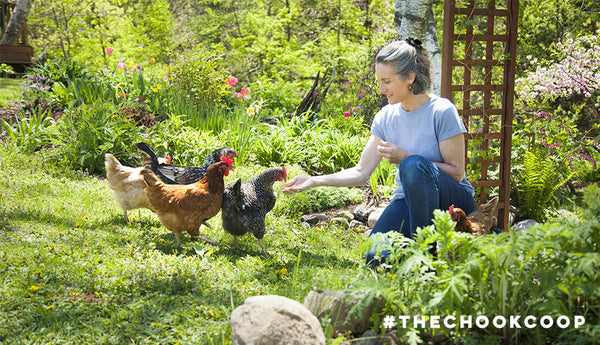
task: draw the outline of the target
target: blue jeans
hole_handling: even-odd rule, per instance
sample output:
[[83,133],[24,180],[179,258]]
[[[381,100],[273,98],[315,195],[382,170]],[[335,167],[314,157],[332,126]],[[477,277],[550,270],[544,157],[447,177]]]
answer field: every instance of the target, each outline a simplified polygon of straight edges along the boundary
[[[400,163],[398,172],[405,195],[403,199],[393,199],[383,212],[374,227],[370,235],[371,239],[379,233],[387,233],[391,231],[401,232],[404,236],[412,239],[417,228],[432,225],[433,213],[434,209],[447,209],[452,205],[459,207],[468,214],[475,210],[475,201],[471,190],[462,185],[432,162],[420,155],[410,155]],[[389,249],[380,252],[381,261],[374,258],[379,250],[370,248],[365,256],[366,262],[372,266],[378,266],[390,253]]]

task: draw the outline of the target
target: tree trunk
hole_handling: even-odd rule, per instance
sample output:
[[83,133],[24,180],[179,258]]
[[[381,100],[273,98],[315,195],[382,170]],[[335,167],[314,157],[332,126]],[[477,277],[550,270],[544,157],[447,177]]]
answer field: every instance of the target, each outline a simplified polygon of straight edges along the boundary
[[395,8],[395,17],[394,21],[395,27],[399,35],[404,38],[409,37],[423,41],[423,46],[430,52],[432,85],[430,90],[433,94],[440,95],[441,73],[441,53],[439,47],[436,30],[436,25],[433,16],[433,0],[394,0]]
[[7,26],[1,41],[0,40],[0,44],[5,45],[17,45],[22,31],[26,24],[28,15],[32,4],[33,0],[18,0]]

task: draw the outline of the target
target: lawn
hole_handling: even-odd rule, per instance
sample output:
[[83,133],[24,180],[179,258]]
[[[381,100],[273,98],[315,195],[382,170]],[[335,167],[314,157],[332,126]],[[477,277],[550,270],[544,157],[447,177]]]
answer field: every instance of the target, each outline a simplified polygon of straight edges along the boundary
[[0,78],[0,107],[6,107],[10,105],[14,100],[21,99],[22,92],[23,92],[20,86],[21,80],[17,79],[7,78]]
[[[359,250],[362,235],[333,226],[307,229],[301,228],[299,220],[268,215],[265,242],[270,255],[263,255],[255,238],[250,235],[241,238],[239,250],[232,249],[232,237],[221,230],[220,215],[212,219],[213,230],[202,227],[200,232],[222,243],[223,247],[214,247],[182,236],[182,248],[176,248],[173,235],[161,225],[156,216],[147,210],[130,212],[131,223],[125,221],[103,178],[58,168],[51,168],[44,164],[44,150],[31,155],[19,153],[12,145],[3,144],[0,148],[0,270],[0,343],[109,344],[142,343],[165,344],[229,344],[229,319],[231,312],[249,296],[267,294],[282,295],[302,302],[309,290],[343,288],[358,274],[361,263]],[[278,203],[285,201],[286,196],[279,195]],[[237,178],[234,172],[226,182]]]

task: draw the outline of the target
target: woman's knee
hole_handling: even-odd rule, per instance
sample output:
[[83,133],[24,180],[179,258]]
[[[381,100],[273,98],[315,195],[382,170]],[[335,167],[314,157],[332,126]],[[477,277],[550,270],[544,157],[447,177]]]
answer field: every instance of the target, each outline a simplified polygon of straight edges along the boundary
[[430,169],[432,162],[423,156],[419,155],[410,155],[401,162],[399,166],[399,175],[401,180],[403,184],[410,184],[411,181],[425,176],[430,173]]

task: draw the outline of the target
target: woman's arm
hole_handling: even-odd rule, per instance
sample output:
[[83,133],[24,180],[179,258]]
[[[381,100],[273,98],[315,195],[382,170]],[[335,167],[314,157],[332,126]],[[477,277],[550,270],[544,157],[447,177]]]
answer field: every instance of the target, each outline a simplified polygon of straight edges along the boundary
[[368,179],[379,163],[381,159],[377,147],[382,138],[371,135],[364,147],[359,161],[356,166],[333,174],[317,176],[297,176],[286,183],[282,190],[283,193],[290,194],[303,191],[309,188],[320,186],[330,186],[347,187],[365,184]]
[[440,152],[444,161],[434,163],[454,179],[459,182],[462,181],[465,175],[465,143],[464,134],[458,134],[439,143]]

